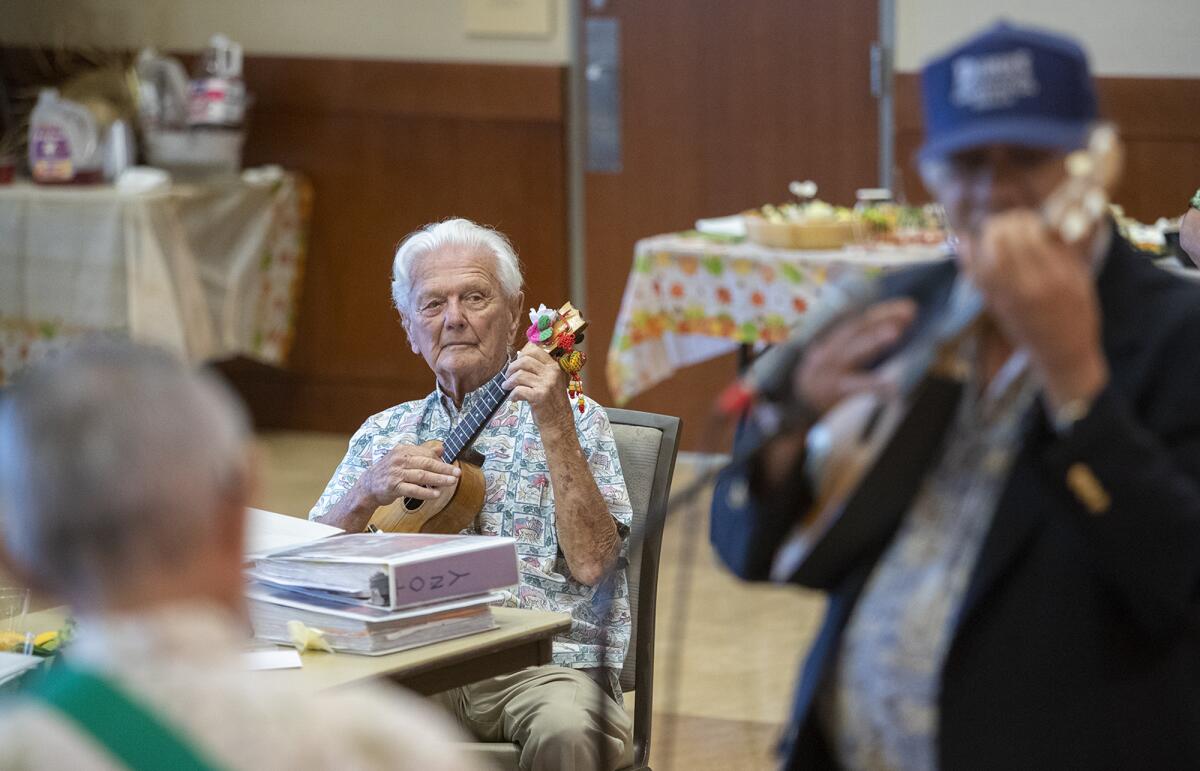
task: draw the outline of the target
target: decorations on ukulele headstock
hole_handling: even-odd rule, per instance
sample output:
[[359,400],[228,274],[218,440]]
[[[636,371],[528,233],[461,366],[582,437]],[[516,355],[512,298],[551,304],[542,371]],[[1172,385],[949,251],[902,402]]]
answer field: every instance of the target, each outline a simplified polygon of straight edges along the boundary
[[530,342],[545,348],[552,343],[554,335],[554,325],[559,319],[558,312],[543,305],[539,305],[538,309],[530,309],[529,316],[532,324],[526,331],[526,335]]
[[560,367],[569,375],[568,395],[582,414],[585,409],[582,380],[579,374],[587,360],[586,354],[574,349],[583,339],[583,331],[588,325],[578,310],[569,301],[556,311],[543,305],[530,310],[531,325],[526,329],[526,337],[532,343],[541,347],[557,360]]
[[1109,193],[1115,185],[1122,165],[1122,153],[1115,128],[1110,124],[1102,123],[1092,129],[1086,146],[1069,154],[1065,160],[1067,177],[1043,204],[1043,214],[1048,223],[1066,243],[1078,243],[1108,211]]
[[579,372],[586,362],[586,354],[579,351],[570,351],[559,358],[559,365],[569,376],[568,393],[569,399],[574,400],[581,415],[585,410],[585,404],[583,394],[583,385]]
[[572,333],[575,339],[575,343],[580,343],[583,339],[583,331],[587,326],[587,322],[583,318],[580,312],[570,302],[566,302],[558,311],[562,331]]

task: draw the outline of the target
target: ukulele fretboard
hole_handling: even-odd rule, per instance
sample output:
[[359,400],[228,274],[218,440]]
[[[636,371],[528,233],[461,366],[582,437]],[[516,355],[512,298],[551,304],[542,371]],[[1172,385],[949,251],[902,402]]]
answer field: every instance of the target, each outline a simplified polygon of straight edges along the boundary
[[504,401],[509,392],[504,389],[502,385],[506,377],[505,373],[506,367],[479,389],[479,397],[468,411],[464,412],[443,443],[442,461],[452,464],[475,437]]

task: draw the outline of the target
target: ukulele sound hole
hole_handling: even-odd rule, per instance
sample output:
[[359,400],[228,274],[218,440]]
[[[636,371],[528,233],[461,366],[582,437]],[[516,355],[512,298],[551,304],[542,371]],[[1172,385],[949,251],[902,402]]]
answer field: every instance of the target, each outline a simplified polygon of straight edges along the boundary
[[409,497],[405,497],[404,502],[405,508],[409,511],[416,511],[424,502],[423,500]]

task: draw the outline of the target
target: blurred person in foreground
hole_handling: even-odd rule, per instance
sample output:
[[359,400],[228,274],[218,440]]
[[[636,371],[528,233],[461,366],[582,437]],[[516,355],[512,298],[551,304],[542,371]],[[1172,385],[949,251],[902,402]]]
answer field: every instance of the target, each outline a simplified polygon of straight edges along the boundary
[[[927,184],[944,206],[958,240],[955,259],[885,277],[880,301],[838,323],[807,346],[792,376],[792,391],[811,416],[822,416],[845,395],[879,387],[877,362],[905,345],[913,331],[955,309],[977,290],[985,306],[981,325],[961,340],[966,384],[936,455],[889,540],[805,582],[830,594],[824,622],[804,667],[783,749],[786,768],[935,769],[1198,768],[1200,761],[1200,405],[1192,396],[1200,371],[1200,287],[1152,266],[1104,222],[1070,246],[1042,220],[1043,204],[1065,177],[1065,154],[1084,146],[1098,115],[1085,55],[1075,42],[1044,31],[998,24],[925,66],[922,81],[927,137],[919,158]],[[781,548],[814,499],[804,466],[806,428],[769,441],[747,464],[726,471],[714,494],[712,540],[725,562],[745,578],[787,580],[796,575],[780,565]],[[757,441],[752,420],[739,440],[748,448]]]
[[455,730],[420,701],[397,690],[371,687],[314,696],[244,669],[240,656],[250,637],[243,602],[242,564],[245,510],[253,479],[247,418],[233,396],[210,375],[189,370],[164,351],[113,342],[78,348],[26,371],[0,403],[0,514],[8,566],[30,585],[67,601],[79,627],[46,682],[0,704],[0,768],[106,769],[119,767],[284,769],[474,769],[451,749]]
[[589,398],[578,412],[568,399],[566,374],[541,348],[516,354],[511,343],[525,324],[522,266],[505,235],[460,217],[426,225],[403,239],[393,259],[392,299],[413,353],[420,355],[435,377],[435,388],[425,398],[398,404],[366,419],[309,516],[353,533],[364,530],[376,509],[405,496],[427,499],[455,481],[460,469],[441,461],[440,446],[423,443],[445,440],[458,420],[487,400],[489,382],[503,370],[507,396],[471,445],[484,456],[485,502],[467,532],[516,538],[520,584],[505,605],[570,613],[572,628],[553,639],[551,662],[457,688],[435,697],[481,741],[518,743],[521,769],[556,771],[616,767],[631,750],[631,720],[621,705],[619,675],[632,631],[623,551],[633,513],[606,411]]

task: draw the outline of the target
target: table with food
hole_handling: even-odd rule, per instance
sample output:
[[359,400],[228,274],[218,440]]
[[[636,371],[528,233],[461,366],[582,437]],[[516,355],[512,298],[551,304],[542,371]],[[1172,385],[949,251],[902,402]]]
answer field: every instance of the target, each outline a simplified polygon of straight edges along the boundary
[[792,183],[792,202],[766,205],[738,215],[697,222],[695,230],[654,236],[638,241],[609,352],[606,375],[616,403],[621,404],[685,367],[750,346],[774,344],[784,340],[829,284],[851,274],[873,274],[913,264],[945,258],[948,253],[940,212],[931,206],[907,206],[892,201],[885,190],[860,190],[856,207],[838,207],[817,198],[812,183]]

